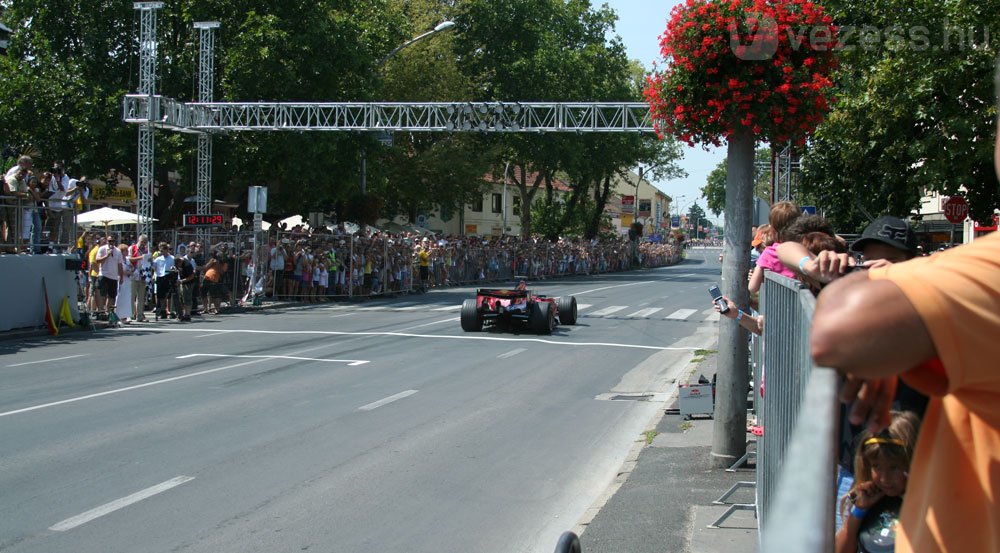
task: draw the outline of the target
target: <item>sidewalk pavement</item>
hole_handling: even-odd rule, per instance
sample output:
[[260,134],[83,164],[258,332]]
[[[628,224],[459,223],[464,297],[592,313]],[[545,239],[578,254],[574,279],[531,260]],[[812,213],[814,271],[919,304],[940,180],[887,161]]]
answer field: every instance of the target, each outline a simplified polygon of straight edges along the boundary
[[[756,519],[753,511],[736,511],[716,529],[708,528],[728,507],[711,504],[738,482],[755,480],[753,465],[733,473],[711,466],[710,457],[714,421],[706,417],[695,416],[694,420],[687,421],[670,408],[656,426],[657,435],[648,446],[645,436],[640,436],[619,477],[620,487],[589,523],[577,527],[583,553],[749,553],[757,551],[758,536]],[[711,380],[716,371],[717,354],[710,354],[705,360],[684,370],[685,382],[697,383],[700,374]],[[744,488],[735,493],[727,502],[754,503],[754,489]]]

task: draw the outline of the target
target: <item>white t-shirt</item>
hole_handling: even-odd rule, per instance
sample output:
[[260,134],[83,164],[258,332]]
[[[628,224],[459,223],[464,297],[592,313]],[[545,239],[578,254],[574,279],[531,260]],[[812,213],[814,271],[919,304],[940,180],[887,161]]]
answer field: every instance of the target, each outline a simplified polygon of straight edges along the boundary
[[49,183],[48,190],[51,194],[49,198],[49,207],[53,209],[61,209],[69,207],[68,203],[62,200],[65,195],[69,190],[69,177],[64,174],[60,178],[53,175]]
[[5,172],[4,179],[5,181],[11,189],[11,192],[16,193],[25,191],[26,187],[26,179],[17,179],[17,174],[19,170],[19,165],[16,165]]
[[[110,246],[110,255],[103,261],[99,262],[99,276],[117,280],[122,276],[122,267],[124,259],[116,246]],[[97,253],[97,257],[101,257],[109,254],[109,246],[105,245],[100,247]]]
[[166,255],[161,255],[152,260],[152,264],[155,272],[156,277],[167,277],[169,269],[175,265],[174,257],[168,254]]

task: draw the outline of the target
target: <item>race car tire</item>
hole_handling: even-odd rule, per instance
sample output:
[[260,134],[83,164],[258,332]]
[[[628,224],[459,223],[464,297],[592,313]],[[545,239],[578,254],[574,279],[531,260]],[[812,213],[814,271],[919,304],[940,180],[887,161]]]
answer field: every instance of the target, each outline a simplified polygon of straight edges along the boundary
[[462,305],[461,312],[461,328],[467,332],[477,332],[482,330],[483,326],[483,320],[478,311],[477,301],[473,299],[465,299]]
[[577,318],[577,302],[574,296],[565,296],[558,298],[557,302],[559,319],[560,324],[567,325],[575,325]]
[[532,303],[530,310],[529,319],[529,326],[531,331],[540,334],[551,334],[554,324],[554,315],[550,302],[541,301]]

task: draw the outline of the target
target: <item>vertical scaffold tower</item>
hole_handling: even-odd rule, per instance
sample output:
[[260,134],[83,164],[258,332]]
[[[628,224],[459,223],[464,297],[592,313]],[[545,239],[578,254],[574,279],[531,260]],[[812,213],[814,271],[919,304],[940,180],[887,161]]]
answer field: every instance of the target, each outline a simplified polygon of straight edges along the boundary
[[[194,28],[199,30],[200,39],[199,46],[198,102],[206,103],[214,101],[214,30],[220,26],[220,22],[212,21],[194,22]],[[213,201],[212,188],[212,135],[208,132],[198,133],[197,184],[197,197],[196,214],[211,214]],[[208,230],[199,230],[199,237],[204,244],[208,234]]]
[[139,73],[139,93],[149,98],[147,109],[147,123],[139,126],[138,151],[138,212],[137,229],[139,234],[146,234],[152,241],[154,149],[154,129],[153,122],[159,119],[158,114],[154,112],[156,104],[153,99],[156,93],[156,71],[158,43],[156,32],[156,11],[164,6],[163,2],[134,2],[133,7],[140,12]]

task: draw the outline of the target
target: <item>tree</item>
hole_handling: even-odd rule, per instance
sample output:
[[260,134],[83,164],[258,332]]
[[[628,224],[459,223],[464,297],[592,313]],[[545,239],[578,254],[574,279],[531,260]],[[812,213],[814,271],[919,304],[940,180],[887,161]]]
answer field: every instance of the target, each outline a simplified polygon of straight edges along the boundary
[[[708,210],[717,216],[724,212],[726,198],[725,191],[727,175],[726,162],[722,160],[708,176],[706,184],[701,190],[703,196],[706,200]],[[771,151],[766,148],[757,148],[755,155],[755,162],[754,185],[753,197],[770,201],[770,171],[765,167],[770,167],[771,161]]]
[[695,238],[701,238],[701,233],[699,230],[699,226],[705,226],[707,221],[705,212],[696,202],[691,205],[688,214],[688,220]]
[[[635,64],[628,61],[621,39],[613,34],[616,15],[606,5],[595,10],[587,0],[469,0],[457,18],[456,51],[459,56],[459,67],[472,81],[476,99],[508,101],[524,100],[573,101],[636,101],[639,97]],[[667,173],[667,159],[675,160],[681,157],[677,146],[653,146],[650,140],[642,137],[602,133],[588,136],[508,134],[496,139],[501,153],[496,166],[503,167],[508,161],[512,164],[508,176],[520,194],[522,234],[529,235],[533,232],[533,215],[537,212],[530,207],[540,190],[544,190],[545,214],[554,215],[552,178],[557,174],[568,174],[573,190],[554,224],[545,223],[550,235],[562,234],[574,218],[579,206],[592,205],[584,235],[597,236],[613,175],[640,162],[661,163]]]
[[937,191],[947,195],[957,194],[964,185],[974,220],[989,221],[995,208],[1000,207],[1000,189],[991,163],[996,113],[992,76],[996,51],[985,34],[996,27],[1000,2],[887,0],[863,3],[834,0],[827,3],[839,24],[854,31],[844,44],[836,85],[837,104],[827,121],[821,125],[803,158],[802,190],[811,195],[843,232],[858,231],[873,217],[886,213],[904,217],[916,211],[923,191]]
[[[136,177],[136,128],[121,123],[121,96],[137,89],[137,15],[130,3],[104,0],[83,3],[66,0],[21,0],[8,3],[3,19],[15,31],[8,55],[0,58],[0,137],[16,145],[35,145],[43,161],[66,159],[71,174],[100,174],[113,167]],[[158,93],[184,101],[192,99],[198,41],[192,22],[217,19],[223,23],[216,35],[217,98],[221,100],[344,100],[366,97],[375,85],[374,62],[405,38],[408,29],[400,11],[388,0],[293,2],[257,0],[251,8],[234,0],[181,0],[158,12],[159,68]],[[216,196],[243,202],[247,183],[271,185],[271,210],[300,212],[323,207],[356,189],[359,141],[348,135],[233,134],[215,139],[213,170]],[[168,169],[181,172],[180,193],[186,195],[194,191],[195,141],[186,135],[157,133],[155,177],[165,184]]]

